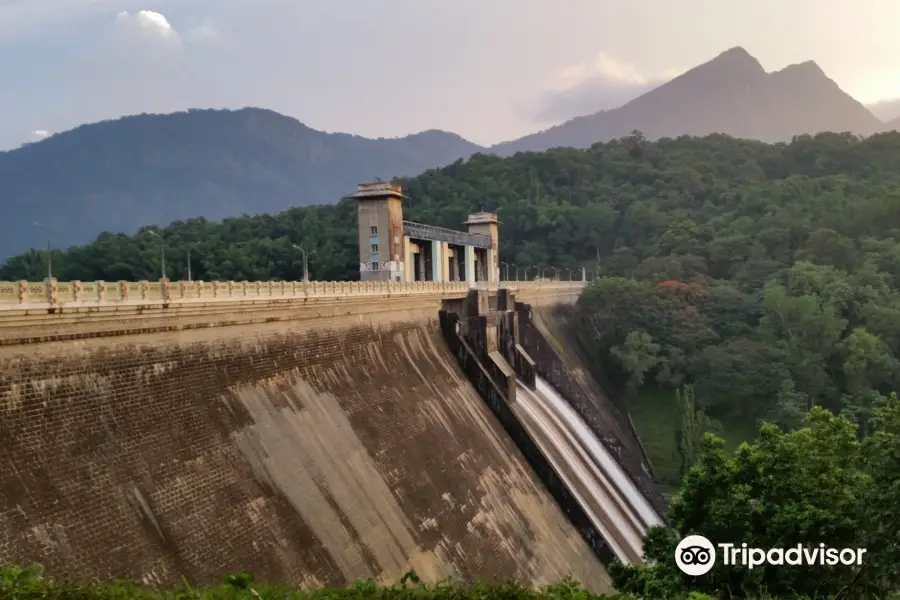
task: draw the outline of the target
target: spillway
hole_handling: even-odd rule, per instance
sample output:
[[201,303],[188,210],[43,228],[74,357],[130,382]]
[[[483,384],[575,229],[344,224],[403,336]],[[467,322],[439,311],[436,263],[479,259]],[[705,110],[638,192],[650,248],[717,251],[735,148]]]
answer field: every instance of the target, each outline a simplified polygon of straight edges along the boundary
[[513,410],[578,502],[589,519],[604,538],[620,561],[626,564],[643,562],[642,541],[648,526],[662,524],[662,520],[610,453],[597,438],[571,406],[543,378],[537,377],[535,391],[519,382]]

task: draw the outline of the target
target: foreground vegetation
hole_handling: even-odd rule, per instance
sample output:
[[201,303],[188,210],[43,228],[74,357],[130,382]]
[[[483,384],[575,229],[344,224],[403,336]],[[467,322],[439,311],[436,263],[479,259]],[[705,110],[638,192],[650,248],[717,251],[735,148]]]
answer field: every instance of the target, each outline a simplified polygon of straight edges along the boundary
[[220,586],[193,587],[185,581],[180,590],[158,590],[146,588],[129,581],[82,583],[70,583],[43,576],[39,567],[25,569],[16,567],[0,570],[0,598],[19,600],[43,599],[50,600],[190,600],[269,600],[491,600],[599,600],[604,597],[589,593],[571,579],[539,590],[533,590],[514,585],[477,585],[468,587],[450,583],[429,586],[421,584],[413,571],[409,573],[395,586],[378,586],[368,580],[359,581],[354,586],[342,589],[323,589],[303,591],[282,586],[273,586],[255,583],[249,573],[239,573],[226,576]]
[[[468,586],[446,582],[430,586],[419,583],[415,573],[409,572],[397,586],[378,586],[368,580],[360,581],[348,588],[303,591],[285,586],[274,586],[255,583],[249,573],[228,574],[220,585],[194,587],[187,583],[177,589],[162,590],[143,587],[129,581],[71,583],[44,576],[40,567],[26,568],[14,567],[0,570],[0,598],[16,600],[256,600],[538,600],[632,600],[636,597],[625,594],[598,595],[582,588],[578,582],[569,578],[537,590],[511,584],[479,584]],[[712,600],[711,596],[698,592],[692,592],[683,596],[670,597],[674,600]],[[815,600],[830,600],[823,596]]]

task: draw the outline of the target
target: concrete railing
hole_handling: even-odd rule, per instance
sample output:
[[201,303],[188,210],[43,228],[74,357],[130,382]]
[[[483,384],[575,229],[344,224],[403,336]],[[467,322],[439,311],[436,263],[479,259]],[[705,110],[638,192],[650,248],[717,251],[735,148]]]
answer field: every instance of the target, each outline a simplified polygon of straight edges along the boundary
[[253,299],[323,298],[364,295],[457,294],[464,296],[471,288],[488,289],[506,288],[520,290],[564,290],[581,289],[587,282],[579,281],[506,281],[493,284],[460,282],[322,281],[299,282],[293,281],[141,281],[136,282],[118,281],[75,281],[61,282],[51,278],[42,282],[0,282],[0,310],[11,310],[27,308],[130,304],[152,304],[178,302]]

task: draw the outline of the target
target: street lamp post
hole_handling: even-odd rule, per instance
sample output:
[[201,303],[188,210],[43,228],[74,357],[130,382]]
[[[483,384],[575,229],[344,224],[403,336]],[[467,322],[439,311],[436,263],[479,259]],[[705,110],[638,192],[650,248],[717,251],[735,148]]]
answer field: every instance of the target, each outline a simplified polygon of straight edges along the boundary
[[507,282],[509,281],[509,268],[510,264],[505,262],[500,261],[502,262],[500,263],[505,266],[505,273],[504,277]]
[[191,260],[191,246],[188,246],[187,251],[187,272],[188,282],[192,281]]
[[548,268],[553,270],[554,272],[553,278],[554,280],[558,280],[558,275],[559,269],[556,267],[548,267]]
[[152,230],[148,230],[149,234],[159,239],[160,240],[161,256],[161,266],[162,280],[167,280],[166,268],[165,257],[165,242],[161,235],[156,232]]
[[514,267],[515,275],[515,280],[518,281],[519,279],[519,268],[517,264],[513,263],[512,266]]
[[35,226],[41,229],[46,233],[47,237],[47,276],[48,282],[52,277],[52,256],[51,235],[50,231],[46,226],[39,222],[34,222]]
[[569,268],[567,268],[568,276],[568,280],[571,281],[572,281],[572,275],[573,269]]
[[303,248],[297,245],[292,244],[293,248],[297,249],[302,253],[304,274],[303,275],[303,279],[304,283],[309,281],[308,264],[308,255],[315,255],[315,250],[308,254]]

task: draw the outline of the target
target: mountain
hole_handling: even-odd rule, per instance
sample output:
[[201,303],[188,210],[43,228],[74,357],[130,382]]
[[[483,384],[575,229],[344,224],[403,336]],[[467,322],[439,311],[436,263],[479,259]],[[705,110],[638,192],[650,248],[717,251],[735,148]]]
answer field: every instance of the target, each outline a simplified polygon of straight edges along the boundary
[[55,248],[86,242],[104,231],[132,233],[140,227],[196,217],[218,220],[243,214],[275,213],[293,206],[335,202],[362,181],[414,175],[484,151],[502,155],[561,146],[584,148],[640,130],[648,139],[717,133],[766,141],[789,140],[794,134],[830,131],[869,134],[885,129],[885,125],[835,84],[814,62],[806,62],[769,74],[744,48],[733,48],[616,109],[580,117],[550,129],[486,149],[449,132],[432,130],[396,139],[370,139],[349,134],[320,132],[284,115],[254,107],[237,110],[195,110],[165,115],[136,115],[82,126],[12,151],[0,152],[0,206],[5,217],[0,228],[0,260],[26,249],[46,245],[47,229]]
[[900,117],[891,121],[886,124],[883,131],[900,131]]
[[489,151],[507,156],[518,151],[538,151],[561,146],[585,148],[595,143],[625,136],[637,129],[650,139],[718,133],[770,142],[788,140],[797,134],[827,131],[847,131],[867,135],[880,131],[884,125],[862,105],[847,94],[812,61],[789,66],[779,72],[767,73],[758,61],[742,48],[736,46],[618,108],[576,118],[547,130],[494,146]]
[[334,202],[355,189],[355,184],[378,177],[410,176],[470,155],[483,149],[455,134],[433,130],[395,139],[370,139],[348,134],[317,131],[292,118],[268,110],[249,108],[238,110],[194,110],[166,115],[146,114],[85,125],[9,152],[0,152],[0,200],[4,216],[0,238],[0,260],[28,248],[45,246],[47,234],[33,225],[37,221],[50,230],[53,246],[58,248],[89,241],[102,231],[133,232],[144,225],[161,224],[200,216],[216,220],[239,215],[281,211],[292,206]]
[[867,105],[867,108],[878,118],[887,123],[896,119],[900,119],[900,98],[895,98],[897,99],[885,100]]

